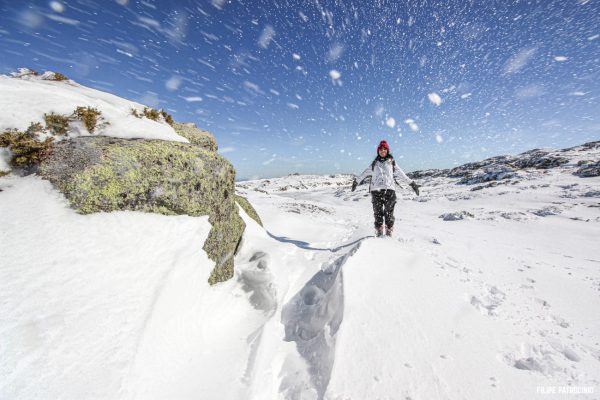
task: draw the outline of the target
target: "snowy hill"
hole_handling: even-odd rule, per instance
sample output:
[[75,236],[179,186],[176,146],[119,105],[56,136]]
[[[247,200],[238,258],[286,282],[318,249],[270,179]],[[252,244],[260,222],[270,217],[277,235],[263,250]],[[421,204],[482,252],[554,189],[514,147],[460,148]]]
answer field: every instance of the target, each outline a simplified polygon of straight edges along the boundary
[[[465,166],[463,172],[420,173],[421,196],[399,189],[395,237],[382,239],[372,237],[372,208],[365,185],[350,193],[350,176],[295,176],[237,183],[237,190],[254,204],[265,226],[261,227],[241,211],[247,229],[235,260],[235,278],[212,287],[205,280],[214,263],[198,250],[211,227],[205,217],[167,216],[127,212],[78,215],[67,207],[66,199],[38,177],[0,177],[0,224],[2,228],[0,282],[0,339],[0,387],[0,398],[277,399],[483,399],[546,398],[554,391],[554,398],[594,399],[600,389],[600,319],[600,260],[597,243],[600,232],[600,176],[584,177],[579,171],[598,162],[600,149],[597,143],[557,152],[568,161],[544,169],[518,164],[527,154],[508,160],[511,174],[496,174],[499,163]],[[480,173],[490,174],[483,183],[467,181]]]
[[[46,116],[51,114],[69,116],[79,107],[88,107],[99,111],[98,126],[93,132],[89,131],[83,123],[72,118],[64,134],[69,137],[88,136],[93,134],[125,138],[133,138],[156,139],[187,142],[185,138],[177,134],[174,129],[162,119],[153,120],[142,116],[145,106],[108,93],[86,87],[66,78],[63,75],[48,71],[43,74],[39,74],[31,70],[23,68],[11,76],[0,75],[0,106],[2,110],[2,117],[0,121],[0,132],[10,129],[27,130],[30,125],[37,123],[44,125]],[[134,109],[138,116],[134,115]],[[46,135],[52,135],[51,131]]]

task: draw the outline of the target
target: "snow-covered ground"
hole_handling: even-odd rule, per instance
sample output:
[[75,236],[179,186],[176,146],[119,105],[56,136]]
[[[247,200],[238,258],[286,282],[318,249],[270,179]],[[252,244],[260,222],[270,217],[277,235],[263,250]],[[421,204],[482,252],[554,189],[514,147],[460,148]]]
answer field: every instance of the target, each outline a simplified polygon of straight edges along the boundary
[[0,177],[1,266],[0,271],[0,398],[293,399],[593,399],[600,397],[600,251],[600,177],[583,178],[573,175],[578,160],[598,158],[598,148],[563,153],[570,162],[553,169],[520,171],[509,183],[477,190],[444,176],[423,178],[420,198],[405,188],[399,191],[394,238],[373,238],[372,209],[365,185],[350,193],[350,176],[294,176],[238,183],[238,190],[254,204],[264,223],[264,229],[243,214],[247,227],[236,261],[236,277],[212,288],[206,282],[212,264],[200,249],[210,226],[205,218],[171,217],[127,212],[82,216],[68,209],[64,198],[38,177]]
[[40,123],[44,126],[44,114],[53,113],[68,116],[72,114],[77,107],[91,107],[100,110],[102,119],[94,133],[89,133],[83,124],[75,122],[71,123],[68,132],[69,137],[82,136],[88,136],[92,134],[125,138],[134,138],[155,139],[188,142],[185,138],[177,134],[172,127],[165,122],[159,122],[144,118],[138,118],[131,114],[134,108],[140,114],[145,106],[108,93],[86,87],[71,80],[57,81],[48,79],[54,73],[50,72],[40,75],[33,75],[27,69],[22,69],[20,73],[15,73],[15,76],[0,75],[0,109],[2,109],[2,118],[0,118],[0,132],[10,129],[26,130],[31,123]]

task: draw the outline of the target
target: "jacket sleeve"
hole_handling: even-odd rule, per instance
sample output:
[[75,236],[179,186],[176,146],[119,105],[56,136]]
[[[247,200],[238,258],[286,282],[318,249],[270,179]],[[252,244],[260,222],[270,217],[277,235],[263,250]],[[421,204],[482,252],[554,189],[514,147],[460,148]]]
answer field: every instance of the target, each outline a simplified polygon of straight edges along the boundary
[[394,169],[393,174],[395,179],[400,179],[405,182],[407,183],[411,183],[412,181],[404,172],[401,168],[396,165],[394,165]]
[[373,172],[371,167],[369,165],[357,178],[356,176],[356,180],[360,186],[361,183],[362,185],[362,183],[367,177],[372,176]]

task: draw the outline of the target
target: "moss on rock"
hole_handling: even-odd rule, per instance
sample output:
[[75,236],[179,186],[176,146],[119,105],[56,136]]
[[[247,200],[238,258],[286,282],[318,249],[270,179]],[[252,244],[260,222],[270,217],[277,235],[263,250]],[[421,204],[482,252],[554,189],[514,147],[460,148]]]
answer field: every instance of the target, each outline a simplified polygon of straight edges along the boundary
[[102,211],[130,210],[160,213],[167,215],[184,214],[194,216],[208,215],[212,228],[203,248],[216,265],[209,278],[211,285],[233,277],[233,258],[245,226],[238,214],[235,202],[234,186],[235,170],[226,159],[214,152],[208,151],[192,144],[155,140],[130,140],[105,137],[81,137],[56,144],[53,153],[40,167],[40,175],[49,180],[62,191],[76,209],[84,214]]
[[240,206],[248,215],[248,216],[254,220],[261,226],[263,226],[262,222],[259,215],[249,201],[245,197],[238,195],[236,195],[236,201]]
[[189,140],[193,144],[197,145],[207,150],[215,152],[218,150],[217,142],[212,134],[206,131],[200,129],[196,127],[194,123],[178,123],[176,122],[172,125],[177,134],[178,134]]

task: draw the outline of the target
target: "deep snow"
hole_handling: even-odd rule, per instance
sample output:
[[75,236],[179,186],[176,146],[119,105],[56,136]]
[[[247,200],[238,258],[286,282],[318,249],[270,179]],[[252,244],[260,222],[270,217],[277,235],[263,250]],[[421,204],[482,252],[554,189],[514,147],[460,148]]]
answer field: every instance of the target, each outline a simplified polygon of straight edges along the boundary
[[[0,398],[280,399],[433,399],[598,398],[600,387],[600,257],[597,244],[600,233],[600,177],[582,178],[572,175],[580,159],[598,159],[597,150],[571,151],[569,163],[555,169],[522,171],[512,184],[471,191],[469,185],[456,185],[457,180],[443,177],[423,179],[420,198],[406,188],[399,191],[394,238],[372,238],[372,205],[363,185],[354,193],[349,191],[350,176],[297,176],[238,183],[238,190],[252,201],[264,223],[264,230],[242,213],[247,225],[232,280],[210,288],[206,281],[213,264],[200,249],[210,227],[205,218],[174,217],[128,212],[82,216],[67,208],[66,200],[46,182],[34,177],[19,178],[12,175],[0,179],[0,254]],[[446,219],[444,213],[463,217]]]

